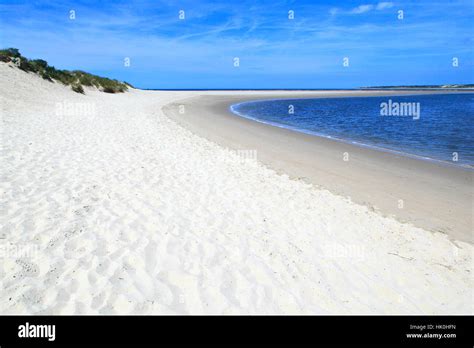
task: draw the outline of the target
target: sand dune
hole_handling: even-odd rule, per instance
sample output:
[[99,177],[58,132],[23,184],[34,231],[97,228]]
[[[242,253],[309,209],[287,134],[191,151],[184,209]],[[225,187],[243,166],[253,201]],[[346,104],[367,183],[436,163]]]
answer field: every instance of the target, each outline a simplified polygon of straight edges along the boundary
[[450,240],[443,234],[429,232],[378,214],[345,198],[277,173],[256,162],[195,135],[168,119],[160,109],[168,103],[200,94],[224,94],[233,92],[169,92],[133,90],[123,94],[109,94],[88,90],[84,96],[0,62],[1,146],[0,220],[1,224],[0,314],[76,314],[273,313],[342,314],[357,313],[472,313],[472,244]]

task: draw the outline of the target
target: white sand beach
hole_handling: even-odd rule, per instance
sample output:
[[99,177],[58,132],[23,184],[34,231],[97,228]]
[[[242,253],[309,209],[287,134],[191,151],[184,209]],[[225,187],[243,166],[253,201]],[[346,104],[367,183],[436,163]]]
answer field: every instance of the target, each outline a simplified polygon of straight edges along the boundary
[[[237,92],[167,91],[147,91],[132,89],[127,93],[109,94],[87,89],[85,95],[73,92],[70,88],[0,63],[1,148],[0,217],[0,314],[420,314],[473,314],[473,244],[444,233],[427,230],[386,215],[341,195],[327,187],[302,180],[213,142],[170,119],[161,109],[167,105],[198,96],[231,96]],[[214,129],[212,122],[207,122],[209,133]],[[277,92],[283,96],[291,92]]]

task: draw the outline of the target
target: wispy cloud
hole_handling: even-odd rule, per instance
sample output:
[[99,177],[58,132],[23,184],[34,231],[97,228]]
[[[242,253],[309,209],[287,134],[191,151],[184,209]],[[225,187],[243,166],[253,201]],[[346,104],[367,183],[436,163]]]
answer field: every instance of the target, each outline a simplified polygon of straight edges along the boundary
[[376,7],[377,10],[382,10],[390,8],[391,8],[395,5],[391,2],[379,2]]
[[374,6],[370,4],[365,4],[367,5],[360,5],[355,8],[350,12],[356,14],[361,14],[369,11],[373,9],[374,7]]
[[[329,87],[331,83],[342,85],[368,85],[367,76],[380,79],[391,79],[413,75],[422,85],[428,79],[438,78],[443,83],[460,76],[472,76],[473,54],[469,48],[472,43],[472,6],[461,0],[445,3],[428,4],[398,1],[394,3],[386,1],[347,6],[332,0],[325,4],[302,0],[297,2],[253,0],[231,3],[227,1],[175,1],[118,0],[112,3],[73,1],[32,2],[19,0],[14,4],[0,4],[0,19],[2,23],[0,45],[18,47],[24,54],[33,58],[44,58],[61,68],[76,68],[124,79],[141,87],[263,87],[291,80],[295,87]],[[399,21],[391,9],[396,6],[402,8],[411,14],[403,21]],[[453,55],[458,55],[462,64],[456,71],[449,64]],[[342,69],[342,57],[350,57],[350,68]],[[131,57],[131,68],[123,67],[123,57]],[[234,57],[239,57],[242,65],[236,70],[232,63]],[[76,11],[76,20],[69,20],[68,15],[70,8]],[[186,13],[186,20],[179,20],[178,13],[182,8]],[[289,19],[287,12],[294,9],[295,19]],[[380,80],[373,84],[385,84]]]
[[358,6],[354,8],[350,11],[348,12],[355,14],[361,14],[374,10],[379,10],[377,11],[388,9],[393,7],[395,5],[391,2],[380,2],[376,4],[363,4]]

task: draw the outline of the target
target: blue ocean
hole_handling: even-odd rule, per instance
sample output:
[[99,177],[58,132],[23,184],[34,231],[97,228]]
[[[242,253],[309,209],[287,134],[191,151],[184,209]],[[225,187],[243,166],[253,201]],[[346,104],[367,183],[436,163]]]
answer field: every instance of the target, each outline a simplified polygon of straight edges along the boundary
[[421,95],[390,96],[296,99],[262,100],[232,105],[231,110],[238,115],[275,126],[286,128],[318,136],[323,136],[357,144],[419,157],[430,160],[436,160],[466,167],[474,167],[474,94],[468,93],[453,94]]

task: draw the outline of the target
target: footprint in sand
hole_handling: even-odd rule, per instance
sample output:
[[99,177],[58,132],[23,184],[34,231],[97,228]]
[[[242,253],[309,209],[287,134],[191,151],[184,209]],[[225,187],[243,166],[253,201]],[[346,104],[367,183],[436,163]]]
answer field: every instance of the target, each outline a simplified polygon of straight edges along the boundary
[[21,267],[21,271],[19,273],[19,277],[36,277],[39,273],[40,270],[38,265],[26,259],[19,259],[15,260],[15,263]]

